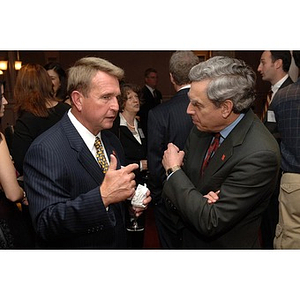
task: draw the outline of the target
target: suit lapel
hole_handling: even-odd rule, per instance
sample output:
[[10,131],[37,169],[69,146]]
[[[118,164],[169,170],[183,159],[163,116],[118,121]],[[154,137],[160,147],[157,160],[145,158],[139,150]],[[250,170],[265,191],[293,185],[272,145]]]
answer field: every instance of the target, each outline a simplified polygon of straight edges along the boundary
[[67,139],[69,140],[70,145],[73,150],[77,152],[78,156],[78,161],[83,167],[91,176],[98,183],[103,180],[104,176],[102,172],[100,167],[81,137],[71,122],[68,116],[65,114],[62,124],[65,130]]
[[238,146],[242,144],[255,116],[251,109],[244,117],[236,126],[230,133],[217,150],[214,155],[211,159],[205,171],[205,175],[202,179],[203,181],[207,181],[211,180],[211,176],[213,176],[231,157],[234,151],[234,147]]

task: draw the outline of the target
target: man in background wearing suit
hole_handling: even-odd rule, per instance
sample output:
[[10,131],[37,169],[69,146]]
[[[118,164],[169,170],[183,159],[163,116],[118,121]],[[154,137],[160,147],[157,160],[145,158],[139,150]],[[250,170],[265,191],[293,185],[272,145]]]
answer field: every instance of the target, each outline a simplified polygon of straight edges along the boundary
[[185,112],[189,103],[188,93],[190,85],[190,81],[188,75],[191,68],[199,62],[198,57],[191,51],[177,51],[171,56],[169,64],[170,79],[174,87],[176,94],[168,101],[159,105],[150,111],[148,117],[148,166],[150,174],[148,184],[150,190],[154,205],[155,220],[159,235],[159,237],[162,248],[179,248],[176,228],[170,219],[163,200],[161,197],[163,183],[166,178],[164,169],[161,162],[164,152],[167,148],[169,142],[175,143],[182,150],[193,124],[190,116]]
[[[119,81],[123,76],[123,70],[100,58],[89,57],[80,59],[69,71],[68,82],[68,92],[73,106],[58,123],[35,140],[29,149],[24,162],[24,181],[29,203],[29,208],[38,241],[38,247],[45,248],[62,248],[66,249],[87,248],[126,248],[126,234],[124,220],[124,201],[133,195],[135,190],[134,170],[138,168],[138,164],[131,164],[125,167],[121,168],[124,163],[124,155],[122,147],[117,137],[109,131],[118,112],[119,107],[117,98],[120,94]],[[100,139],[103,149],[97,152]],[[143,203],[147,205],[150,200],[149,195]],[[137,215],[142,212],[137,210]]]
[[[258,67],[258,72],[260,72],[263,80],[271,83],[271,88],[264,104],[263,102],[263,110],[261,114],[261,119],[264,124],[272,134],[279,144],[280,146],[280,135],[278,131],[277,124],[273,108],[273,99],[277,92],[282,89],[293,83],[292,79],[289,77],[288,73],[291,63],[291,55],[290,51],[275,51],[264,51],[261,56],[260,63]],[[271,199],[268,207],[263,216],[261,230],[262,246],[266,249],[273,249],[273,242],[275,235],[275,231],[278,220],[279,213],[278,206],[279,187],[280,183],[281,171],[279,174],[277,185]]]
[[144,133],[147,137],[147,130],[148,114],[150,110],[158,105],[162,102],[162,96],[161,92],[157,89],[158,78],[158,74],[155,68],[149,68],[145,70],[144,81],[145,79],[145,84],[142,89],[141,92],[141,105],[140,110],[138,114],[140,117],[141,126]]
[[[300,174],[300,86],[300,77],[296,82],[281,90],[277,93],[273,101],[273,106],[278,126],[278,130],[281,136],[281,142],[280,146],[281,152],[281,168],[283,172],[280,183],[279,204],[279,221],[276,228],[276,232],[274,242],[274,249],[300,249]],[[293,51],[293,57],[298,68],[300,68],[300,51]]]
[[275,187],[280,163],[280,151],[276,141],[250,108],[255,99],[255,81],[256,77],[254,71],[242,61],[234,58],[216,56],[193,67],[190,72],[191,86],[189,93],[190,102],[187,111],[195,124],[187,140],[184,152],[171,142],[163,157],[163,164],[168,176],[163,189],[163,193],[169,206],[173,213],[181,222],[182,248],[218,249],[229,248],[260,248],[258,233],[262,215],[268,204],[269,199]]

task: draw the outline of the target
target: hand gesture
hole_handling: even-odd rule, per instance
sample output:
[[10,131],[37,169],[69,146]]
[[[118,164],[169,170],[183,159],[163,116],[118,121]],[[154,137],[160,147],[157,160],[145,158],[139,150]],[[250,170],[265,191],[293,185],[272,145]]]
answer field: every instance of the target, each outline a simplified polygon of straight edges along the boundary
[[169,143],[168,146],[167,150],[164,151],[164,155],[163,158],[162,163],[166,171],[167,170],[177,165],[180,166],[182,166],[183,159],[185,154],[184,151],[180,151],[178,147],[172,143]]
[[103,204],[104,202],[105,208],[111,204],[120,202],[125,200],[128,198],[132,197],[135,191],[136,183],[134,179],[136,175],[132,172],[136,169],[139,168],[138,164],[131,164],[127,166],[117,170],[117,160],[114,155],[110,155],[110,165],[102,183],[100,187],[100,191],[102,198]]

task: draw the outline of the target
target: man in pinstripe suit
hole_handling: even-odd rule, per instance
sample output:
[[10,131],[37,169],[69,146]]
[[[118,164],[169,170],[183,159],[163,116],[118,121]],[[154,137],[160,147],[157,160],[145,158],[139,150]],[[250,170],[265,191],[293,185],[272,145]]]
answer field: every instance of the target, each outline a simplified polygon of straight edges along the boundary
[[[124,163],[124,155],[122,147],[116,136],[106,129],[110,129],[119,109],[117,97],[120,93],[119,81],[123,76],[123,70],[105,60],[98,58],[89,57],[81,59],[69,70],[68,83],[68,92],[72,101],[72,107],[57,124],[44,133],[33,142],[26,155],[24,163],[24,181],[28,199],[30,212],[37,237],[38,247],[45,248],[62,248],[66,249],[87,248],[126,248],[126,234],[124,222],[124,201],[133,195],[135,190],[134,170],[139,167],[136,163],[120,168]],[[95,137],[101,138],[107,162],[111,160],[108,170],[101,168],[96,159]],[[147,205],[150,201],[150,196],[143,202]],[[142,210],[138,209],[135,213],[140,214]]]
[[175,89],[176,93],[170,100],[157,106],[148,113],[148,166],[150,174],[148,184],[154,204],[154,208],[155,220],[158,231],[160,241],[162,248],[179,248],[179,243],[176,228],[170,218],[161,195],[164,181],[166,178],[164,169],[161,162],[164,152],[167,148],[168,143],[172,142],[182,149],[193,125],[190,117],[186,112],[189,101],[187,94],[189,90],[189,85],[190,81],[188,75],[191,68],[199,62],[198,57],[191,51],[177,51],[171,56],[169,64],[170,79]]

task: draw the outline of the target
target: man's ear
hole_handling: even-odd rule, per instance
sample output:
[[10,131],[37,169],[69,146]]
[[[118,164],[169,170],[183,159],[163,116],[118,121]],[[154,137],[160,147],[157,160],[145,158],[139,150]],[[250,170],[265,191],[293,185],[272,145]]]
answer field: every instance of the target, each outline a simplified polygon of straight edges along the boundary
[[277,59],[274,63],[276,69],[278,69],[282,68],[283,64],[283,63],[282,59]]
[[73,91],[71,95],[72,100],[74,105],[78,111],[81,111],[82,109],[82,104],[83,96],[80,92],[76,91]]
[[231,113],[233,108],[233,104],[232,100],[228,99],[224,101],[221,105],[221,113],[223,117],[224,118],[226,119]]
[[175,84],[173,76],[170,72],[169,74],[171,83],[174,85]]

